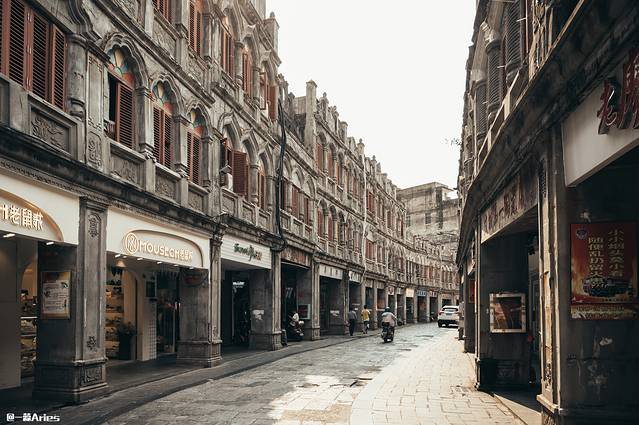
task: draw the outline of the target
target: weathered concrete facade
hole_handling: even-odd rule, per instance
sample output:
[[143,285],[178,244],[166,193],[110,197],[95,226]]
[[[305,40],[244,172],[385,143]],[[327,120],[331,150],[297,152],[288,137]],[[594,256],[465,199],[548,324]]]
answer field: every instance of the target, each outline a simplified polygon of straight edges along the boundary
[[635,1],[536,2],[520,1],[505,3],[479,1],[468,62],[459,180],[462,214],[457,262],[461,278],[466,320],[465,350],[475,352],[478,387],[487,388],[534,388],[544,424],[634,424],[639,418],[639,404],[631,395],[637,379],[637,255],[636,222],[639,215],[636,181],[639,138],[636,111],[637,54],[639,10]]
[[[4,40],[0,70],[0,232],[0,271],[15,278],[3,282],[3,321],[16,325],[6,326],[8,344],[2,347],[1,388],[20,386],[20,339],[28,334],[34,347],[26,364],[35,364],[35,396],[79,402],[103,393],[108,385],[107,357],[146,360],[173,354],[180,362],[209,366],[219,363],[225,343],[275,350],[281,347],[282,326],[293,308],[305,314],[305,336],[318,339],[321,331],[344,334],[347,309],[368,304],[375,314],[389,304],[405,322],[423,320],[443,303],[445,293],[454,294],[452,273],[443,267],[440,247],[405,234],[405,208],[377,160],[364,155],[364,144],[347,135],[347,127],[324,95],[318,99],[314,82],[309,82],[304,97],[289,94],[284,78],[278,74],[277,20],[266,16],[264,1],[173,1],[110,1],[25,2],[12,0],[3,15],[3,27],[36,20],[42,45],[29,38],[20,57],[15,34]],[[288,145],[281,165],[277,104],[282,99]],[[37,329],[20,323],[27,316],[37,319]],[[19,312],[27,299],[33,310]],[[284,179],[280,187],[277,182],[280,167]],[[6,47],[17,53],[8,60]],[[11,13],[24,19],[7,20]]]

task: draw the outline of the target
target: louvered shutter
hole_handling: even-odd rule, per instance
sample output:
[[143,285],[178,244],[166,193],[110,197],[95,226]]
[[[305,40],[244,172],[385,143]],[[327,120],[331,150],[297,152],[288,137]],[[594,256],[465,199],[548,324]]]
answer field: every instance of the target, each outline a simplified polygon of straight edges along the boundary
[[117,119],[116,123],[117,141],[131,148],[133,147],[134,129],[133,94],[131,89],[118,81]]
[[323,215],[320,208],[317,211],[317,232],[318,236],[322,237],[323,236],[322,232],[323,222]]
[[4,0],[0,0],[0,73],[5,73],[4,66],[5,62],[4,57],[4,38],[5,18],[5,13]]
[[161,153],[163,149],[161,140],[162,138],[162,112],[159,108],[153,107],[153,126],[154,132],[153,137],[154,143],[153,150],[153,154],[156,160],[161,163]]
[[23,2],[19,0],[10,2],[9,27],[9,48],[8,75],[10,79],[23,86],[27,86],[25,67],[26,62],[27,36],[26,28],[28,23],[27,12],[26,8]]
[[198,55],[201,55],[202,30],[202,14],[200,10],[199,9],[195,11],[196,19],[196,21],[195,26],[196,24],[195,35],[196,38],[195,43],[195,49]]
[[48,69],[48,54],[50,45],[49,40],[49,23],[40,15],[34,12],[33,19],[33,28],[32,69],[32,81],[31,90],[37,95],[46,100],[50,99],[48,93],[47,82],[49,74]]
[[242,152],[233,151],[233,189],[235,193],[242,195],[246,195],[247,177],[247,167],[246,154]]
[[292,214],[295,218],[299,217],[299,193],[298,189],[294,186],[292,188]]
[[200,171],[201,157],[202,143],[200,138],[194,135],[192,141],[193,146],[192,147],[192,176],[191,181],[197,184],[200,184]]
[[172,147],[172,117],[163,112],[164,123],[163,134],[163,163],[166,167],[171,168],[173,160]]
[[226,29],[222,27],[221,30],[221,58],[220,58],[223,70],[227,72],[227,40],[226,42],[227,37],[227,33]]
[[193,2],[189,2],[189,43],[191,47],[191,48],[195,49],[195,6]]
[[269,104],[270,102],[269,115],[270,119],[274,121],[277,119],[277,113],[276,94],[276,90],[277,86],[270,86],[269,89]]
[[65,81],[66,46],[66,39],[64,34],[57,27],[52,26],[51,32],[52,36],[52,42],[51,55],[52,53],[51,64],[52,71],[51,74],[51,102],[60,109],[64,109]]

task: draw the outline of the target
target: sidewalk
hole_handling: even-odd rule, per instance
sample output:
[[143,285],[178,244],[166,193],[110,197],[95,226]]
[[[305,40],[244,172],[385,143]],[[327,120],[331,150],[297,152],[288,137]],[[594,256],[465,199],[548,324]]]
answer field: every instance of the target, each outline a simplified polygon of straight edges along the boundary
[[474,387],[474,369],[468,355],[463,353],[455,334],[451,333],[435,340],[433,345],[427,349],[420,349],[410,352],[408,357],[395,362],[385,369],[366,386],[353,403],[350,424],[401,424],[406,425],[417,424],[440,425],[473,424],[520,424],[519,420],[511,413],[509,409],[489,394],[477,391]]
[[353,336],[327,336],[315,341],[294,342],[278,351],[241,351],[223,355],[223,364],[210,368],[195,368],[174,363],[162,364],[162,360],[147,362],[135,362],[109,367],[108,372],[109,394],[81,405],[70,405],[66,406],[53,402],[31,400],[30,394],[32,386],[28,384],[18,389],[0,392],[0,423],[5,424],[6,413],[38,412],[59,415],[63,424],[91,424],[102,423],[110,418],[124,413],[143,404],[183,389],[228,376],[266,364],[289,356],[372,336],[377,336],[380,331],[371,331],[365,335],[360,333]]

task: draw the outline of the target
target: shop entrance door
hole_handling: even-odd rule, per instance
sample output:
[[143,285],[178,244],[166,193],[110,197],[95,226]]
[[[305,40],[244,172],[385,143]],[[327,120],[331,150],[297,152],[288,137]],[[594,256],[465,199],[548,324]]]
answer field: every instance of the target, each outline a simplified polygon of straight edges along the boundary
[[156,336],[157,338],[157,355],[177,353],[177,343],[179,339],[179,298],[178,273],[166,272],[162,271],[157,273],[157,306],[156,310],[157,324]]
[[430,306],[429,304],[430,310],[430,319],[434,321],[435,320],[437,319],[438,311],[438,306],[437,297],[431,297],[429,298]]
[[328,303],[329,289],[328,284],[324,283],[320,283],[320,330],[323,332],[329,330],[329,312]]

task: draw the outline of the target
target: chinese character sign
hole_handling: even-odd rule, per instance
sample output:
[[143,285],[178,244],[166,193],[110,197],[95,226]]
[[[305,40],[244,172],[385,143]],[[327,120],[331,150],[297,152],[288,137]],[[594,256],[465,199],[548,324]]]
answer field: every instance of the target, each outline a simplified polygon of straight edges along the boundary
[[631,222],[571,224],[571,283],[572,292],[571,305],[571,317],[578,319],[625,319],[638,318],[637,275],[637,262],[636,223]]
[[609,78],[604,81],[604,89],[600,97],[601,105],[596,115],[600,118],[599,130],[599,134],[607,134],[611,127],[622,129],[630,128],[639,129],[639,49],[633,49],[629,54],[627,62],[623,64],[622,77],[622,85],[618,84],[616,78]]

